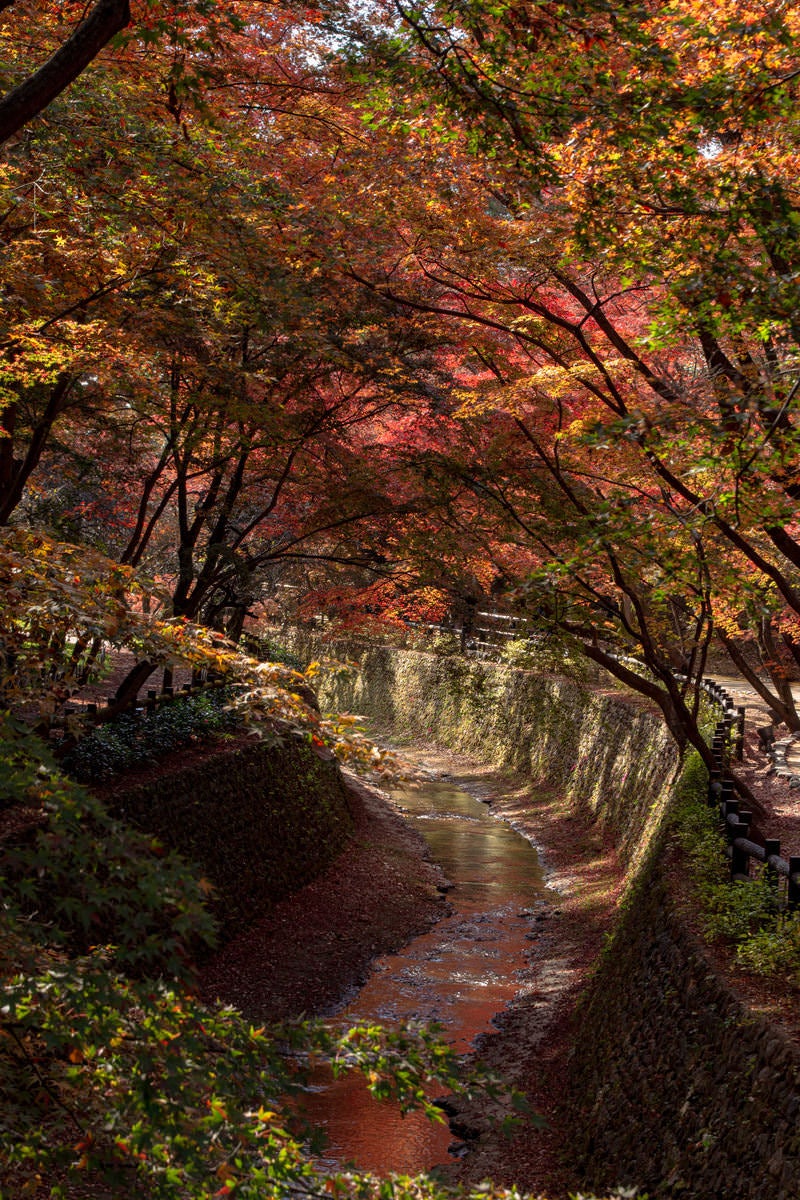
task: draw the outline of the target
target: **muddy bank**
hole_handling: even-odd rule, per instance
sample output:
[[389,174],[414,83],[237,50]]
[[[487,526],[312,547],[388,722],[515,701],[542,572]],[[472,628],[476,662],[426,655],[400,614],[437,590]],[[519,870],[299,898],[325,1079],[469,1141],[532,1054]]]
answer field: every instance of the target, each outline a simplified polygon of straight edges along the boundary
[[271,908],[262,919],[254,912],[252,925],[219,951],[203,970],[200,989],[207,1000],[219,999],[260,1020],[278,1020],[303,1015],[327,1015],[337,1010],[366,977],[373,958],[393,951],[448,912],[445,894],[448,884],[440,868],[429,860],[423,839],[408,826],[389,797],[346,775],[348,802],[354,822],[354,835],[341,855],[309,885]]

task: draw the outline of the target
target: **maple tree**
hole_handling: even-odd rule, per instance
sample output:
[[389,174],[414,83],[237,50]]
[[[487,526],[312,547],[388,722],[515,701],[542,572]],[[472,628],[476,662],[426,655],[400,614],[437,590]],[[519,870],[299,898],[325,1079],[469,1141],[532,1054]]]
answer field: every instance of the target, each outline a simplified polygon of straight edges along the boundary
[[[184,98],[199,99],[202,86],[214,77],[213,56],[224,48],[228,38],[242,29],[242,18],[235,3],[220,3],[216,0],[179,0],[168,5],[146,0],[131,5],[130,0],[96,0],[90,5],[69,2],[58,6],[22,3],[18,0],[4,0],[0,8],[0,35],[6,52],[2,82],[9,90],[0,99],[0,143],[6,142],[52,105],[112,43],[123,46],[134,44],[146,48],[163,44],[172,51],[170,66],[164,81],[172,110],[176,113]],[[190,46],[194,51],[194,64],[185,52]],[[32,47],[36,49],[33,64],[30,58]]]
[[[285,123],[237,113],[242,98],[258,95],[259,111],[306,87],[306,69],[292,26],[275,18],[228,65],[241,72],[224,128],[180,125],[154,98],[165,64],[154,54],[145,63],[131,46],[135,75],[113,63],[86,80],[53,130],[38,135],[8,173],[9,231],[15,250],[7,303],[9,318],[0,518],[33,520],[65,510],[54,481],[77,500],[64,515],[123,561],[172,578],[174,613],[240,623],[261,573],[276,560],[311,554],[342,556],[341,530],[379,516],[395,503],[358,458],[359,427],[411,402],[415,385],[407,361],[421,361],[426,351],[411,324],[398,333],[379,326],[384,307],[347,293],[304,248],[313,234],[313,196],[342,133],[311,93],[295,101]],[[103,149],[118,136],[118,117],[102,101],[116,94],[129,140],[110,158]],[[319,122],[334,135],[295,139],[294,128]],[[263,81],[267,67],[279,75],[277,83]]]
[[[361,524],[371,537],[414,539],[413,520],[447,538],[454,519],[460,537],[486,504],[510,524],[505,552],[496,535],[473,540],[475,560],[492,555],[498,578],[517,577],[538,614],[553,610],[536,592],[564,591],[561,630],[626,682],[636,681],[611,651],[641,654],[672,728],[700,741],[684,701],[716,627],[722,639],[765,583],[781,598],[778,640],[793,657],[799,549],[794,530],[793,339],[793,16],[779,11],[765,28],[723,2],[706,21],[687,4],[628,17],[588,4],[571,16],[546,8],[534,20],[516,6],[396,7],[383,34],[348,16],[349,77],[326,68],[314,89],[308,66],[330,43],[297,45],[298,26],[285,14],[257,30],[231,27],[225,49],[226,88],[211,123],[201,127],[170,89],[174,41],[135,80],[97,71],[76,90],[70,110],[105,113],[98,94],[110,84],[124,95],[134,147],[97,173],[100,136],[67,153],[70,112],[34,151],[27,178],[47,159],[55,179],[66,161],[97,209],[98,181],[117,186],[98,240],[63,194],[49,206],[33,186],[23,207],[73,222],[32,239],[21,222],[18,247],[51,267],[47,314],[29,287],[30,263],[21,252],[9,377],[26,395],[4,405],[5,519],[28,494],[55,426],[72,410],[78,418],[69,456],[89,429],[135,430],[124,473],[95,487],[118,526],[117,553],[173,579],[173,611],[237,628],[274,561],[308,553],[368,563],[342,545],[342,530]],[[553,516],[561,503],[575,518],[555,538],[521,534]],[[774,710],[794,722],[784,665],[776,664]],[[200,71],[205,52],[180,44],[181,71]],[[455,555],[446,553],[438,583],[457,593]],[[21,217],[19,177],[10,172],[13,211]],[[383,67],[383,84],[369,87],[367,64]],[[143,62],[133,39],[115,54]],[[675,665],[688,665],[688,684],[670,682]],[[385,488],[364,452],[381,455]],[[352,318],[366,295],[374,313]]]
[[[349,265],[354,277],[388,300],[449,330],[459,403],[449,409],[464,428],[460,452],[426,466],[483,499],[512,529],[500,570],[523,581],[534,612],[559,611],[564,633],[581,634],[584,652],[662,704],[678,737],[703,742],[671,671],[688,665],[691,683],[701,672],[712,632],[767,585],[784,604],[780,637],[790,654],[798,602],[793,409],[797,390],[793,272],[796,162],[794,15],[776,7],[766,23],[723,3],[700,15],[688,4],[624,14],[587,4],[571,14],[545,8],[533,15],[516,5],[394,6],[405,22],[370,40],[384,83],[362,102],[373,134],[402,148],[386,156],[391,182],[364,190],[382,210],[383,261],[366,258],[356,226]],[[613,649],[638,652],[659,686],[610,657]],[[418,182],[419,192],[402,191],[402,174]],[[466,540],[474,526],[469,517],[458,528]],[[405,94],[385,83],[400,78]]]

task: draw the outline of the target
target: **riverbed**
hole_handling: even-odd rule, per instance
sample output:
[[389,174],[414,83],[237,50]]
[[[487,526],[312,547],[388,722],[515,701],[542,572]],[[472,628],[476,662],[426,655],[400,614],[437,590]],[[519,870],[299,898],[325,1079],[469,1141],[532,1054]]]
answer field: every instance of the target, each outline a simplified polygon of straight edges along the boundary
[[[491,805],[491,819],[501,818],[544,850],[548,885],[557,892],[557,901],[541,906],[542,921],[532,920],[522,966],[511,967],[519,987],[512,1002],[491,1020],[487,1033],[477,1035],[478,1057],[488,1068],[525,1093],[534,1111],[546,1117],[544,1131],[525,1126],[512,1142],[495,1132],[484,1104],[460,1105],[455,1124],[467,1134],[469,1152],[456,1158],[447,1153],[454,1136],[440,1126],[433,1156],[450,1159],[447,1176],[469,1184],[488,1178],[532,1192],[562,1195],[578,1189],[561,1160],[563,1141],[559,1101],[565,1090],[574,999],[590,970],[609,923],[622,877],[611,845],[599,827],[574,810],[562,795],[508,776],[464,756],[428,746],[413,754],[431,773]],[[373,973],[371,966],[447,917],[445,874],[428,856],[426,843],[392,798],[348,777],[356,833],[349,847],[319,878],[257,918],[248,930],[220,950],[202,972],[201,985],[205,998],[232,1004],[258,1023],[311,1014],[330,1016],[351,1002]],[[408,1123],[399,1123],[400,1159],[416,1137]],[[430,1142],[420,1152],[429,1155]]]
[[[452,911],[428,932],[413,939],[397,953],[377,960],[368,981],[339,1017],[346,1023],[373,1021],[401,1028],[411,1023],[440,1023],[443,1037],[461,1054],[472,1047],[476,1038],[491,1032],[496,1018],[532,978],[530,961],[555,894],[547,887],[543,867],[530,840],[493,815],[491,809],[448,778],[431,778],[416,786],[393,790],[392,797],[412,826],[420,832],[451,886],[448,897]],[[349,1161],[378,1174],[397,1172],[416,1174],[452,1161],[453,1137],[445,1124],[434,1124],[416,1112],[403,1117],[396,1106],[373,1101],[359,1077],[350,1075],[336,1081],[319,1078],[304,1107],[309,1120],[326,1133],[328,1147],[324,1160],[331,1165]]]

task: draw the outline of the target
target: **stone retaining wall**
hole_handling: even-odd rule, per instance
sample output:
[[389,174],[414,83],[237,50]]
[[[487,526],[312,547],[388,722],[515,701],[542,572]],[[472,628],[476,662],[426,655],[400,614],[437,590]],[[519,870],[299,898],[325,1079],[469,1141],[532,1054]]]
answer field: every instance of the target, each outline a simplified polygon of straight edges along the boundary
[[795,1200],[800,1194],[800,1054],[785,1034],[746,1007],[713,968],[703,945],[692,935],[670,888],[670,866],[677,866],[667,856],[642,873],[580,1013],[570,1075],[571,1157],[586,1188],[635,1187],[653,1197],[681,1196],[741,1200]]
[[[361,714],[399,738],[429,742],[471,754],[498,767],[516,770],[535,783],[559,789],[615,830],[630,869],[635,869],[663,815],[669,794],[669,785],[679,766],[678,750],[658,716],[639,704],[636,697],[589,689],[574,679],[540,676],[501,665],[345,641],[327,649],[359,665],[358,677],[331,681],[320,694],[326,706]],[[293,644],[308,656],[320,646],[298,640]]]

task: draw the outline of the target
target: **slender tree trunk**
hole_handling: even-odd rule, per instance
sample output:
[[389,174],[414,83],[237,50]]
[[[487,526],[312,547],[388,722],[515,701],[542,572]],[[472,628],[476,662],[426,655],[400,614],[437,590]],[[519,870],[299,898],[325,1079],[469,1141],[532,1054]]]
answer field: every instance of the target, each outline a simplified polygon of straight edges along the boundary
[[109,708],[108,719],[125,709],[136,697],[140,689],[156,668],[157,664],[149,661],[145,661],[136,664],[120,684],[115,695],[113,704]]
[[800,731],[800,721],[791,688],[791,684],[780,661],[779,651],[775,641],[770,617],[766,618],[759,623],[759,639],[764,655],[764,664],[787,715],[783,720],[792,731]]
[[8,444],[0,449],[0,525],[6,524],[20,501],[28,479],[38,465],[54,423],[63,410],[74,380],[69,374],[62,374],[58,378],[48,399],[45,410],[33,431],[27,451],[21,461],[13,458],[13,439],[16,405],[10,405],[3,412],[3,431],[7,434],[0,441]]
[[[586,656],[603,667],[623,683],[655,703],[663,714],[664,719],[681,753],[689,743],[698,753],[709,772],[716,770],[717,765],[710,747],[706,742],[685,704],[681,700],[677,705],[674,698],[666,689],[641,677],[595,645],[584,644],[582,650]],[[757,817],[765,818],[768,814],[751,790],[733,771],[728,770],[726,775],[733,780],[737,792],[747,801],[750,808]]]

